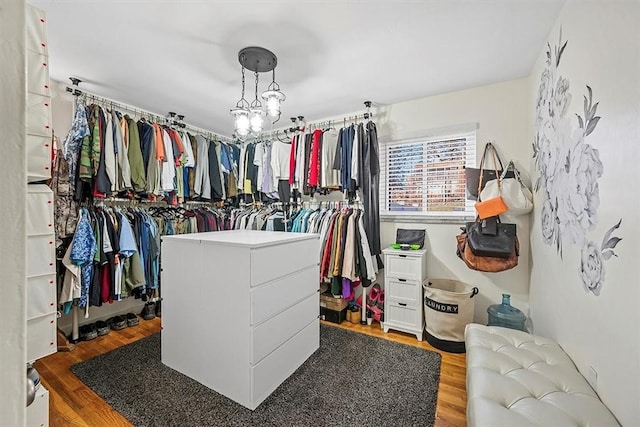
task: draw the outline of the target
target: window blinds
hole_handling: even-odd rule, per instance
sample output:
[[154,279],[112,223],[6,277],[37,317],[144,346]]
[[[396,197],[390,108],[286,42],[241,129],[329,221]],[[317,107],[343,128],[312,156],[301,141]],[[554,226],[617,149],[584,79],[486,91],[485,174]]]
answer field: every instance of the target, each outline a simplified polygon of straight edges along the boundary
[[473,202],[465,199],[465,185],[464,166],[475,166],[475,154],[476,140],[475,131],[462,134],[420,138],[384,143],[381,148],[381,183],[380,187],[381,215],[394,216],[473,216]]

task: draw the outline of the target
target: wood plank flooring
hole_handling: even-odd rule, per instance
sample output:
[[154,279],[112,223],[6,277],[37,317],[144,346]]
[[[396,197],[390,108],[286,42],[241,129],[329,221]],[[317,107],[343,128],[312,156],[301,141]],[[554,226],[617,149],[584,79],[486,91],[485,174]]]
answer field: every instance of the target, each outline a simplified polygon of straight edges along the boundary
[[[133,425],[112,408],[70,372],[70,366],[148,336],[161,330],[161,318],[148,321],[140,320],[140,325],[117,331],[111,331],[108,335],[86,342],[79,342],[73,351],[56,353],[37,361],[35,365],[40,374],[42,382],[50,393],[50,427],[78,426],[83,427],[103,427],[129,426]],[[323,322],[328,325],[335,326],[378,337],[438,352],[442,355],[441,369],[435,427],[459,427],[466,426],[466,388],[465,383],[466,367],[464,354],[453,354],[439,351],[425,342],[417,342],[416,336],[393,331],[385,334],[380,327],[379,323],[375,322],[370,326],[364,326],[344,322],[340,325]]]

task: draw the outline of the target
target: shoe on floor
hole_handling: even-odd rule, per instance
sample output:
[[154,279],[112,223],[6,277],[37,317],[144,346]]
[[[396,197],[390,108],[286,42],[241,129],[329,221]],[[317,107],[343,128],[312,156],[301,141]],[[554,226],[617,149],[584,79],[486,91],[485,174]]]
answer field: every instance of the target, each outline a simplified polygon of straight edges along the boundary
[[103,336],[108,334],[110,330],[110,326],[104,321],[99,320],[95,324],[97,331],[97,335],[99,336]]
[[155,310],[155,303],[153,302],[149,302],[147,303],[146,303],[141,313],[141,317],[145,320],[151,320],[155,318],[156,317]]
[[127,327],[127,321],[125,317],[120,315],[111,318],[107,320],[107,324],[109,324],[111,329],[115,330],[119,330],[123,329]]
[[88,341],[94,339],[98,336],[97,331],[95,324],[91,323],[91,324],[81,326],[79,330],[80,335],[80,339],[84,341]]
[[126,314],[127,326],[132,327],[130,326],[135,326],[139,324],[139,318],[133,313],[128,313]]
[[155,309],[156,318],[157,317],[161,317],[161,299],[159,299],[154,303],[156,304]]

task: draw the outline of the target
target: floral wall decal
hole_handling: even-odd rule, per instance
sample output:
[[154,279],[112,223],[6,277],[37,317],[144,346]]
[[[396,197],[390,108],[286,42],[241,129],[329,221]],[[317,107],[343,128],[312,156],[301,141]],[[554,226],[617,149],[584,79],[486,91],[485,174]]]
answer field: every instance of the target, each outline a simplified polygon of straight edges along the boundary
[[558,253],[562,258],[564,244],[582,246],[580,271],[585,290],[599,296],[605,277],[604,261],[618,255],[613,250],[622,239],[614,236],[613,232],[620,227],[622,219],[605,233],[602,243],[599,247],[589,238],[588,233],[594,229],[598,221],[597,212],[600,202],[598,181],[605,171],[598,150],[585,140],[594,131],[602,117],[596,115],[599,102],[593,103],[593,89],[587,85],[587,93],[584,97],[583,115],[576,114],[577,126],[568,111],[572,98],[569,79],[559,75],[559,67],[568,42],[562,40],[561,29],[559,43],[553,48],[548,44],[545,69],[541,76],[536,105],[535,135],[533,145],[533,156],[539,176],[534,187],[536,192],[542,191],[544,196],[541,215],[542,238],[545,244],[555,246]]

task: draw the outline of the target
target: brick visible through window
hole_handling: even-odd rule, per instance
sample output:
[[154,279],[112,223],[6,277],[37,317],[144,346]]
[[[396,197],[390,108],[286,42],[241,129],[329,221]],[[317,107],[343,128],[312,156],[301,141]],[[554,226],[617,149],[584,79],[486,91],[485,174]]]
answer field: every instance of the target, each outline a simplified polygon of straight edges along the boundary
[[473,201],[465,200],[465,166],[475,166],[476,135],[474,131],[469,133],[444,135],[436,137],[428,137],[388,142],[380,145],[381,159],[380,212],[382,216],[399,216],[454,217],[474,215]]

